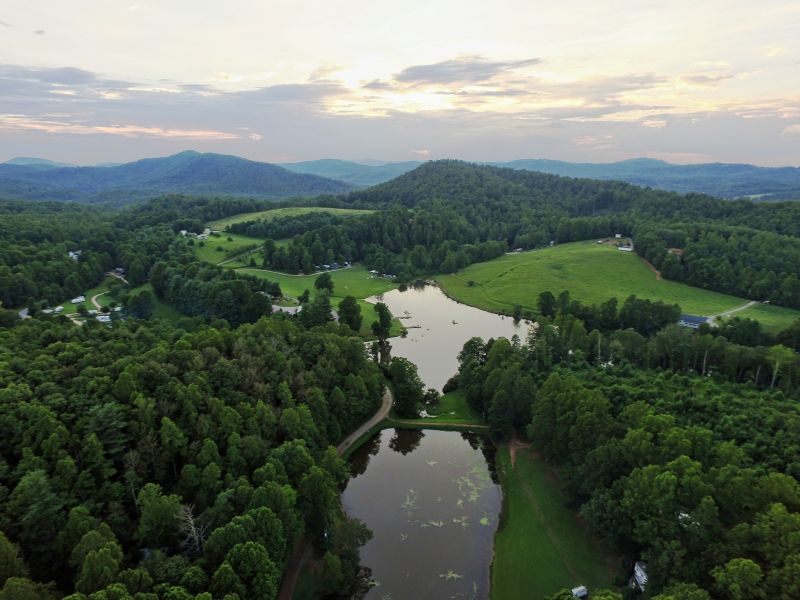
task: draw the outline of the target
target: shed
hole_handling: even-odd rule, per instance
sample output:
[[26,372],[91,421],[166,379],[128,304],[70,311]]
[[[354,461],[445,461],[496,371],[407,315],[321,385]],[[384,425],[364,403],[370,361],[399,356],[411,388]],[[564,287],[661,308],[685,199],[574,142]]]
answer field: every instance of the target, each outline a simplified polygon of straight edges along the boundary
[[582,585],[570,589],[573,597],[583,599],[588,598],[588,590],[586,586]]

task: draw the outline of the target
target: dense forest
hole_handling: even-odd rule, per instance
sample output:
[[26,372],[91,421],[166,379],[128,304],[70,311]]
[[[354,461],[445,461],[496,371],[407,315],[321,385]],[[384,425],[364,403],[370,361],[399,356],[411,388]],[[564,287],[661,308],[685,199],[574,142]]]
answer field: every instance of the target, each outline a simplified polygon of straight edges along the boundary
[[274,598],[289,552],[302,534],[330,553],[329,592],[344,592],[357,583],[359,546],[367,534],[361,525],[337,517],[337,489],[347,479],[347,469],[331,445],[377,408],[383,388],[377,367],[367,358],[360,340],[319,329],[309,333],[282,317],[232,329],[223,322],[187,330],[161,323],[130,322],[110,328],[94,323],[78,328],[67,322],[30,320],[0,332],[0,531],[0,553],[4,582],[3,600],[60,597],[60,592],[75,592],[69,599],[94,598]]

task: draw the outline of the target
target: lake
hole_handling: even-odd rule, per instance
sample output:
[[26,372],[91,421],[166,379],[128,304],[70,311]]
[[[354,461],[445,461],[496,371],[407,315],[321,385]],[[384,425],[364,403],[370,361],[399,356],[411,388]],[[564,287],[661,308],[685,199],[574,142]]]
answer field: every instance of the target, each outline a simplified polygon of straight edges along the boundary
[[494,473],[494,447],[487,439],[476,434],[444,431],[387,429],[381,432],[355,451],[351,458],[352,477],[342,495],[343,505],[348,515],[362,519],[375,535],[361,550],[361,563],[371,569],[374,585],[365,598],[382,600],[459,598],[484,599],[489,596],[493,541],[501,506],[501,490]]
[[401,318],[408,331],[407,337],[396,337],[389,340],[392,355],[407,358],[417,366],[420,377],[427,387],[431,387],[441,391],[444,384],[459,370],[457,357],[466,341],[473,337],[481,337],[485,340],[501,337],[511,338],[515,334],[524,339],[528,330],[526,322],[515,323],[511,317],[505,317],[459,303],[449,298],[435,284],[415,287],[410,287],[404,291],[393,290],[380,296],[368,298],[369,302],[383,301],[395,317]]

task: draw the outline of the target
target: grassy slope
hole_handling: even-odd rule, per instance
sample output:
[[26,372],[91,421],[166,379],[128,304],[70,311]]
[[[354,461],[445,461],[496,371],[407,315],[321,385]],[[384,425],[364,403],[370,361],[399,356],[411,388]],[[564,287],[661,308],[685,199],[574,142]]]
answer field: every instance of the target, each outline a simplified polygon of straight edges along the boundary
[[571,588],[577,585],[587,585],[591,588],[612,587],[614,576],[614,565],[592,539],[574,512],[565,506],[565,499],[557,483],[549,474],[545,465],[529,449],[518,451],[514,468],[512,468],[508,446],[503,444],[497,452],[497,466],[504,488],[504,513],[500,528],[495,537],[494,560],[492,568],[492,600],[515,600],[519,598],[540,598],[554,593],[562,588]]
[[[454,275],[442,275],[437,278],[449,295],[462,302],[496,312],[510,313],[516,304],[535,312],[538,294],[548,290],[557,295],[566,288],[572,297],[588,304],[599,303],[613,296],[622,301],[629,295],[680,304],[684,313],[704,315],[714,314],[744,304],[747,300],[666,280],[657,280],[655,275],[636,254],[619,251],[609,246],[590,241],[565,244],[546,249],[504,256],[491,261],[472,265]],[[788,325],[800,312],[769,306],[761,306],[750,315],[745,310],[740,315],[764,319],[765,325],[779,328]],[[471,287],[467,284],[471,280],[476,284]]]
[[[225,233],[220,235],[220,237],[211,236],[209,239],[204,241],[202,248],[196,239],[193,247],[195,255],[199,260],[215,264],[217,264],[225,260],[229,252],[243,247],[255,245],[260,246],[264,241],[256,238],[235,234],[229,234]],[[222,251],[217,249],[222,247]],[[227,240],[231,237],[231,241]]]
[[267,221],[279,218],[289,217],[318,212],[322,212],[331,213],[340,216],[352,216],[362,214],[368,214],[375,211],[367,210],[350,209],[319,207],[288,207],[284,208],[277,208],[272,210],[240,214],[207,223],[208,227],[218,230],[223,230],[230,225],[241,222],[257,220],[263,220]]
[[425,422],[435,423],[440,422],[455,423],[484,424],[481,416],[468,405],[464,394],[459,390],[442,395],[437,406],[429,408],[428,412],[431,417],[425,419]]
[[159,318],[174,321],[185,317],[186,316],[172,306],[165,303],[158,298],[153,291],[151,284],[147,283],[131,290],[131,295],[135,295],[145,290],[150,291],[153,295],[155,301],[153,315],[154,318]]
[[762,325],[765,329],[774,333],[785,328],[800,317],[800,311],[788,308],[778,306],[761,304],[738,312],[733,315],[735,317],[750,318],[760,321]]

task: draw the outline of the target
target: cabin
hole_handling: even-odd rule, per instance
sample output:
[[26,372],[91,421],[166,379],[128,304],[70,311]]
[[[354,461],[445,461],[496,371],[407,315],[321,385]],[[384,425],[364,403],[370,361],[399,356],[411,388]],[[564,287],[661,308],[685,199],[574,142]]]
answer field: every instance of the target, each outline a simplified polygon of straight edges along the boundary
[[643,592],[645,592],[648,583],[647,566],[645,562],[641,561],[637,561],[634,566],[634,572],[630,582],[631,588]]
[[709,319],[707,317],[684,314],[679,318],[678,325],[692,329],[698,329],[701,325],[709,322]]
[[64,311],[64,306],[58,306],[54,308],[53,311],[55,314],[59,314]]
[[622,238],[622,234],[618,233],[616,233],[614,237],[616,238],[614,239],[620,239]]
[[374,270],[370,270],[369,273],[374,276],[376,276],[380,273],[378,271],[373,269]]
[[85,296],[83,295],[79,295],[69,301],[73,304],[79,304],[85,302]]
[[589,595],[587,587],[583,585],[571,588],[572,596],[576,598],[583,599],[587,599]]

